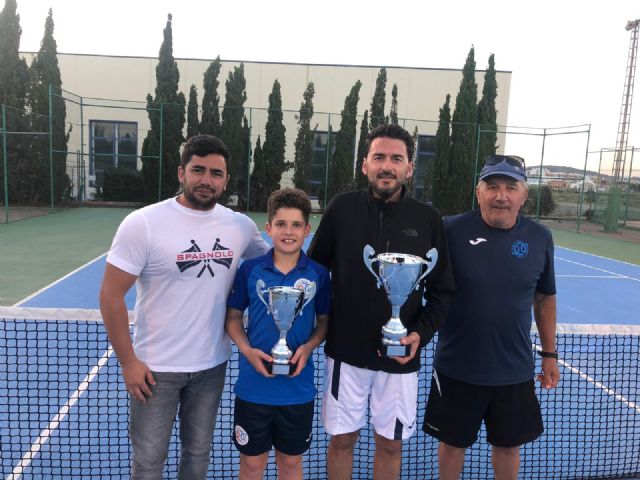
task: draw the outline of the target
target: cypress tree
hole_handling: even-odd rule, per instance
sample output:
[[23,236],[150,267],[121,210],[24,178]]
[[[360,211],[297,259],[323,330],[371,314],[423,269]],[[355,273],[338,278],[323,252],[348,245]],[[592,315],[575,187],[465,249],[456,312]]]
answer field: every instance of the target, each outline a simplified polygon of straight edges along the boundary
[[221,63],[219,55],[208,67],[204,74],[203,85],[202,113],[200,131],[204,134],[219,135],[220,127],[219,97],[218,92],[219,83],[218,78],[221,68]]
[[398,115],[397,111],[398,107],[397,98],[398,93],[397,84],[394,83],[392,89],[392,100],[390,112],[390,118],[389,122],[393,124],[398,124]]
[[198,134],[199,134],[200,126],[198,118],[198,107],[197,92],[196,87],[193,83],[190,88],[188,104],[187,111],[187,138],[190,138]]
[[361,122],[359,139],[358,144],[355,171],[355,185],[357,189],[362,189],[368,187],[368,180],[362,171],[362,164],[367,154],[366,149],[366,140],[369,129],[368,120],[368,110],[365,110],[363,118]]
[[0,13],[0,104],[17,109],[24,109],[25,105],[27,78],[27,65],[25,60],[19,57],[19,47],[22,30],[20,24],[20,17],[17,13],[17,5],[15,0],[6,0],[4,7]]
[[[26,120],[23,113],[26,99],[28,79],[28,69],[26,61],[19,56],[19,46],[22,31],[20,25],[20,17],[17,13],[17,5],[15,0],[6,0],[4,7],[0,13],[0,104],[6,105],[6,127],[8,131],[26,131]],[[13,135],[7,135],[7,161],[9,173],[9,194],[12,200],[17,200],[19,196],[19,185],[24,176],[19,172],[25,169],[28,156],[27,151],[27,146],[31,139],[24,137],[20,138]],[[4,168],[2,158],[0,154],[0,201],[4,203]],[[0,137],[0,147],[2,141]]]
[[[294,163],[285,161],[286,131],[283,121],[282,105],[280,83],[275,79],[269,99],[268,117],[265,129],[266,131],[264,143],[262,147],[265,165],[266,165],[266,187],[269,192],[276,190],[280,188],[280,183],[283,172],[292,167]],[[268,196],[268,195],[264,199],[265,204]]]
[[[451,123],[450,100],[451,96],[447,94],[445,103],[440,110],[438,127],[436,133],[436,145],[434,157],[433,184],[433,205],[437,208],[444,214],[452,213],[453,209],[451,196],[453,191],[450,157],[451,153]],[[427,188],[426,184],[429,180],[425,178],[425,188]]]
[[225,84],[226,88],[225,102],[222,112],[220,136],[230,151],[231,159],[229,166],[230,179],[227,191],[229,195],[238,195],[238,208],[243,208],[246,203],[246,170],[245,133],[243,128],[244,106],[246,99],[246,80],[244,74],[244,64],[242,63],[230,72]]
[[329,199],[338,193],[350,190],[354,187],[354,179],[353,175],[357,120],[357,107],[359,99],[359,93],[362,83],[358,80],[354,85],[345,100],[344,108],[341,113],[341,122],[340,129],[335,136],[335,149],[330,166],[328,192]]
[[[185,121],[185,98],[183,92],[178,92],[179,76],[178,68],[173,56],[172,39],[172,17],[170,13],[163,34],[163,40],[159,54],[159,61],[156,67],[156,80],[155,97],[147,94],[147,107],[151,127],[143,143],[142,153],[143,159],[143,165],[142,169],[145,187],[145,200],[149,202],[157,202],[160,190],[160,199],[168,198],[176,194],[178,187],[177,170],[180,159],[179,149],[184,139],[182,134]],[[159,184],[159,155],[162,159],[161,183]],[[160,151],[160,131],[162,127],[162,151]],[[158,109],[162,109],[163,125],[160,124],[161,113]]]
[[379,72],[376,82],[374,93],[371,104],[370,113],[370,130],[372,130],[378,126],[385,123],[385,113],[384,113],[386,93],[386,87],[387,77],[386,68],[382,67]]
[[480,169],[484,164],[484,159],[489,155],[496,154],[497,132],[497,116],[495,103],[497,96],[497,86],[494,56],[495,55],[491,54],[488,61],[489,65],[485,73],[482,97],[478,105],[478,118],[477,123],[482,132],[480,132],[478,151],[478,163],[477,168]]
[[[49,143],[49,138],[45,136],[39,136],[29,140],[31,145],[28,171],[32,180],[31,200],[43,200],[47,201],[52,197],[54,202],[58,202],[62,197],[70,181],[66,173],[66,157],[68,134],[65,130],[66,112],[66,106],[61,94],[62,82],[57,57],[57,45],[53,36],[54,28],[52,13],[50,8],[45,24],[45,30],[40,48],[29,69],[30,86],[27,98],[28,107],[32,114],[37,114],[33,118],[38,118],[42,120],[50,115],[49,100],[49,86],[52,87],[51,105],[52,109],[50,122],[52,126],[51,137],[51,145],[54,151],[52,164],[53,170],[53,194],[51,193]],[[37,125],[35,131],[44,131],[42,125]]]
[[251,185],[251,200],[250,204],[253,211],[266,211],[267,201],[271,191],[267,185],[268,168],[265,161],[261,144],[260,136],[258,136],[255,149],[253,156],[253,168],[250,179]]
[[313,82],[309,82],[303,94],[303,101],[300,108],[297,120],[298,125],[298,131],[295,143],[294,172],[293,179],[295,187],[304,190],[306,193],[311,191],[310,177],[311,175],[311,164],[313,152],[313,144],[314,132],[311,128],[311,121],[314,112],[313,107],[313,99],[315,90]]
[[454,181],[455,196],[452,200],[453,213],[458,213],[469,209],[472,203],[475,157],[476,152],[477,110],[477,84],[475,78],[475,70],[474,47],[470,48],[463,70],[463,76],[457,96],[452,121],[451,146],[451,171]]

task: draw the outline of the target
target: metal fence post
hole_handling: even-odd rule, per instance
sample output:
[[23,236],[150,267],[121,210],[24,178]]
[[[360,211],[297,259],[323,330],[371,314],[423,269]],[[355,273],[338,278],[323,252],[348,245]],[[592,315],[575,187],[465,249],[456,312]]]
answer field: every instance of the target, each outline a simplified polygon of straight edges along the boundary
[[6,113],[6,109],[3,103],[1,112],[2,114],[2,132],[3,154],[3,181],[4,193],[5,215],[5,223],[9,223],[9,214],[8,191],[8,171],[7,144],[7,134]]
[[49,84],[48,89],[49,116],[49,160],[50,182],[50,198],[51,208],[54,208],[54,182],[53,159],[53,137],[52,133],[53,127],[53,104],[52,95],[53,93],[51,84]]

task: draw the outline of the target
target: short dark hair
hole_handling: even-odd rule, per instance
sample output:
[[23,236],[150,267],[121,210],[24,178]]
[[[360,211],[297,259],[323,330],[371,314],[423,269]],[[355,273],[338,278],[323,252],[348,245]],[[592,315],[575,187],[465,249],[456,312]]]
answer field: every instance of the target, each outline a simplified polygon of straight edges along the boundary
[[382,137],[400,140],[405,143],[409,162],[413,161],[415,147],[413,138],[408,131],[396,124],[385,124],[377,127],[370,131],[367,137],[365,146],[366,148],[365,156],[367,156],[370,150],[371,144],[374,139]]
[[305,221],[308,225],[311,209],[311,205],[309,197],[303,190],[292,188],[284,188],[275,191],[271,194],[267,202],[268,222],[270,223],[276,214],[278,209],[283,208],[294,208],[301,211]]
[[228,173],[230,157],[230,152],[224,143],[218,138],[212,135],[201,135],[196,135],[187,140],[183,148],[181,156],[181,165],[183,169],[191,160],[193,155],[204,157],[210,154],[218,154],[224,157],[226,169]]

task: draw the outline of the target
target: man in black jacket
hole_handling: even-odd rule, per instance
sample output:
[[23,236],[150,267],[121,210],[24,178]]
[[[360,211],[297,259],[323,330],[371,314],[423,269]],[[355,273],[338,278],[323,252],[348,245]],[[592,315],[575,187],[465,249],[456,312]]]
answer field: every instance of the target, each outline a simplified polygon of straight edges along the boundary
[[[350,479],[353,465],[353,448],[366,421],[367,405],[370,396],[371,421],[375,431],[374,475],[376,479],[396,479],[400,474],[402,442],[414,433],[417,407],[417,372],[420,367],[419,350],[430,341],[446,315],[449,296],[453,289],[453,280],[441,217],[435,209],[408,196],[404,184],[413,174],[414,143],[410,133],[396,125],[383,125],[370,132],[367,138],[367,155],[363,161],[362,170],[370,182],[367,190],[338,194],[328,205],[308,252],[311,258],[330,268],[332,276],[332,309],[325,349],[327,356],[322,418],[325,429],[332,437],[326,457],[329,480]],[[363,260],[364,253],[372,250],[377,254],[388,252],[410,254],[424,258],[433,247],[437,250],[437,262],[418,290],[411,292],[401,310],[400,319],[409,332],[400,342],[409,347],[409,355],[401,357],[387,357],[380,354],[381,327],[391,318],[391,307],[385,291],[378,288],[374,277]]]

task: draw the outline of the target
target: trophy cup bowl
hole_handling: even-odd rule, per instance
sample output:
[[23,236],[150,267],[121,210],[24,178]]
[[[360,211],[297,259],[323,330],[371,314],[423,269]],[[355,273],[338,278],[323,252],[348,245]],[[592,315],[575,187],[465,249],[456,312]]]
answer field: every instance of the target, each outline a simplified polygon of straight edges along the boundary
[[[386,291],[391,307],[391,318],[382,328],[382,336],[380,350],[381,355],[389,357],[396,356],[408,356],[410,352],[410,345],[401,345],[400,340],[407,335],[407,330],[400,318],[400,310],[413,290],[419,288],[420,282],[434,267],[437,261],[437,251],[434,247],[426,254],[429,261],[414,255],[399,253],[384,253],[371,258],[375,253],[372,247],[367,245],[363,251],[364,262],[376,279],[378,288],[382,285]],[[378,263],[378,274],[373,270],[373,263]],[[423,271],[425,264],[427,268]]]
[[[274,320],[280,336],[278,341],[271,350],[271,355],[274,361],[267,365],[267,370],[274,375],[290,375],[295,369],[295,365],[290,363],[290,359],[293,353],[289,348],[286,342],[286,335],[292,326],[296,316],[302,311],[305,295],[305,291],[294,287],[280,286],[264,288],[265,284],[261,279],[257,283],[257,292],[259,297],[264,304]],[[265,293],[267,294],[267,302],[264,298]]]

